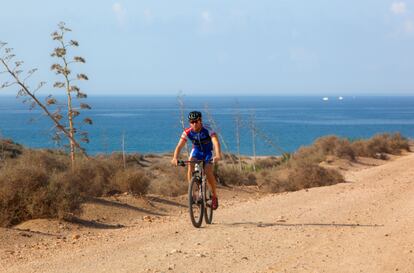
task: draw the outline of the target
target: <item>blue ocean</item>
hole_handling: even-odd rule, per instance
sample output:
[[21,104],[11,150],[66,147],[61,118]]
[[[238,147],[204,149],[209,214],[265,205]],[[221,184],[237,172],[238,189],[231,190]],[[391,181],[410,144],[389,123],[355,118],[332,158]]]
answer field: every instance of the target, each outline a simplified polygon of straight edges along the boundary
[[[318,137],[332,134],[351,139],[369,138],[375,134],[385,132],[400,132],[407,137],[414,138],[414,97],[330,97],[324,100],[320,97],[266,97],[262,96],[250,97],[197,97],[183,96],[185,114],[193,110],[202,110],[204,117],[204,121],[210,124],[220,135],[223,143],[223,152],[237,152],[236,123],[240,126],[240,153],[247,155],[253,155],[253,128],[255,133],[254,141],[257,155],[276,155],[282,152],[291,152],[303,145],[309,145]],[[89,154],[108,153],[122,150],[122,138],[127,152],[150,153],[163,153],[173,151],[182,131],[180,120],[181,112],[177,97],[154,96],[150,97],[102,97],[89,96],[88,103],[92,106],[92,110],[82,112],[81,117],[91,117],[94,125],[86,127],[90,135],[90,143],[84,145]],[[32,110],[15,97],[0,96],[0,135],[5,138],[10,138],[19,143],[34,148],[51,148],[60,147],[52,141],[53,123],[45,117],[40,109],[36,108]]]

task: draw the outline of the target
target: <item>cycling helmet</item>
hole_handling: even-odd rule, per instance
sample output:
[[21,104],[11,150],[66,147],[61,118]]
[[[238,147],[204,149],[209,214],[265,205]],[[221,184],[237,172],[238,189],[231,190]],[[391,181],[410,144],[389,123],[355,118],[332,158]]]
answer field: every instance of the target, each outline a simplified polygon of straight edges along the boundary
[[193,111],[189,113],[188,116],[188,120],[191,120],[189,121],[200,119],[202,116],[201,112],[197,111]]

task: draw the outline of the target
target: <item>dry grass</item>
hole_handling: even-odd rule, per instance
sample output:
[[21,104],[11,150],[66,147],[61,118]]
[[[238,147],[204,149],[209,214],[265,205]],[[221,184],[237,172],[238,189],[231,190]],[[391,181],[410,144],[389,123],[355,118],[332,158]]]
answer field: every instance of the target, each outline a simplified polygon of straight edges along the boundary
[[115,189],[124,192],[128,192],[136,194],[146,194],[150,181],[149,177],[145,173],[145,172],[141,170],[131,169],[127,169],[125,170],[119,170],[112,179],[111,183]]
[[0,170],[0,226],[7,226],[14,225],[26,220],[36,218],[62,218],[71,213],[78,213],[81,202],[87,198],[105,195],[111,192],[130,192],[136,194],[146,194],[150,182],[149,178],[136,162],[141,158],[131,154],[128,158],[128,167],[123,170],[123,162],[119,163],[119,158],[115,156],[91,158],[78,158],[74,170],[71,167],[68,155],[60,151],[44,150],[33,150],[25,149],[19,156],[5,159]]
[[384,154],[392,154],[397,155],[401,154],[401,150],[410,151],[409,140],[401,135],[400,133],[395,133],[391,134],[386,133],[382,134],[378,134],[370,139],[366,140],[362,140],[356,141],[351,144],[353,149],[355,150],[356,155],[360,156],[364,156],[377,158]]
[[[27,156],[23,153],[22,160],[15,159],[8,161],[2,168],[0,174],[0,226],[7,226],[17,224],[27,219],[49,217],[62,217],[67,213],[78,211],[81,199],[77,185],[66,183],[59,179],[58,170],[60,166],[59,160],[55,160],[47,153],[41,153],[37,156],[31,151]],[[30,159],[36,159],[39,161],[30,161]]]
[[261,158],[256,160],[255,165],[257,169],[263,169],[272,168],[280,165],[282,162],[281,158],[279,158],[271,156],[272,157]]
[[24,148],[19,144],[14,142],[12,141],[14,140],[6,139],[1,139],[0,137],[0,162],[8,158],[14,158],[21,154],[22,154]]
[[222,183],[228,185],[256,185],[256,178],[255,173],[244,170],[241,171],[236,167],[229,165],[224,165],[216,168],[216,173]]
[[174,167],[169,164],[169,161],[162,161],[164,162],[159,162],[152,165],[149,170],[150,181],[151,180],[148,190],[148,192],[154,194],[158,194],[168,196],[176,196],[181,195],[186,193],[188,188],[187,177],[187,169],[180,167]]
[[[175,196],[187,193],[187,168],[172,167],[169,162],[170,157],[155,155],[126,154],[124,169],[124,159],[122,153],[116,153],[88,158],[78,158],[74,169],[70,168],[70,162],[67,153],[55,150],[33,150],[27,149],[9,140],[0,140],[0,226],[10,226],[31,218],[55,218],[79,212],[81,202],[90,197],[96,197],[121,192],[129,192],[135,194],[149,193],[170,196]],[[215,172],[223,184],[232,185],[258,185],[263,191],[272,192],[294,191],[305,188],[329,185],[344,182],[342,175],[337,170],[324,168],[319,164],[329,158],[341,158],[353,161],[359,156],[379,157],[385,159],[387,154],[400,154],[402,150],[410,150],[409,141],[398,133],[393,134],[379,134],[368,140],[351,141],[333,136],[319,138],[310,146],[300,148],[294,155],[287,154],[281,157],[271,157],[257,160],[255,164],[258,171],[254,172],[249,160],[243,161],[243,171],[238,170],[238,166],[231,163],[238,158],[230,154],[220,164],[215,166]]]

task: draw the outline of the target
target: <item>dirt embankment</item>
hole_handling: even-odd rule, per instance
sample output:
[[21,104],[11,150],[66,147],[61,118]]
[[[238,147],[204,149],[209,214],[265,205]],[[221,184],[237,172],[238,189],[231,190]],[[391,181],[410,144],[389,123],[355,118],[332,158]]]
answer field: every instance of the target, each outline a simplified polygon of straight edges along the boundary
[[280,194],[262,195],[250,188],[222,189],[221,206],[214,216],[214,224],[200,229],[193,228],[189,222],[185,205],[185,197],[166,199],[154,196],[143,199],[129,196],[120,196],[109,199],[96,199],[85,205],[84,217],[76,224],[44,220],[27,222],[13,229],[0,229],[0,272],[7,272],[397,272],[414,272],[414,167],[414,154],[410,153],[379,166],[357,165],[346,168],[345,175],[347,183]]

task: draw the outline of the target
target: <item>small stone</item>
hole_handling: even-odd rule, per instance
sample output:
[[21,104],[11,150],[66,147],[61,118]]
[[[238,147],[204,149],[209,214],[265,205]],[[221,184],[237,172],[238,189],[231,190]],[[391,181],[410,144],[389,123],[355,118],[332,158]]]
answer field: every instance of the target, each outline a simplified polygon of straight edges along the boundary
[[181,250],[173,249],[174,250],[170,251],[170,254],[181,253],[183,252]]
[[79,236],[81,235],[77,234],[73,236],[72,239],[77,240],[81,237]]
[[150,217],[152,216],[147,215],[143,217],[143,220],[148,222],[152,222],[154,220]]
[[242,257],[242,260],[248,260],[248,257]]

